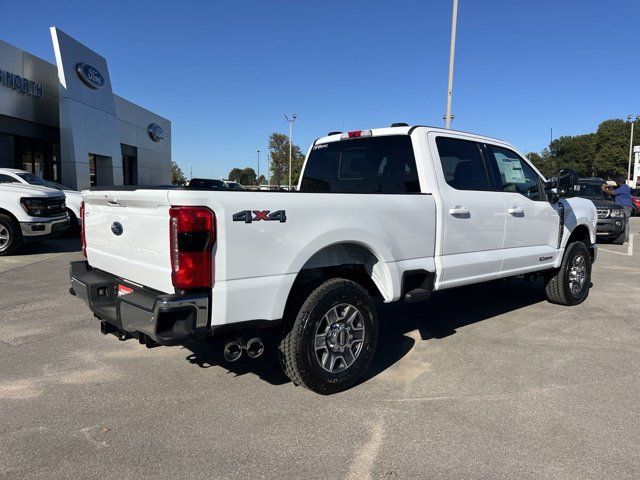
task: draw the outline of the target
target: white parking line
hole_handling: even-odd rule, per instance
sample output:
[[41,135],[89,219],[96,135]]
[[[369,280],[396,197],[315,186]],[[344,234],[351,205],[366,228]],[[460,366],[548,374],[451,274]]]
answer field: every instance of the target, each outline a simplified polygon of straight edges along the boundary
[[618,254],[626,256],[633,256],[633,246],[634,234],[631,234],[629,238],[628,247],[628,249],[626,253],[606,249],[599,246],[598,247],[598,251],[603,251],[611,253]]

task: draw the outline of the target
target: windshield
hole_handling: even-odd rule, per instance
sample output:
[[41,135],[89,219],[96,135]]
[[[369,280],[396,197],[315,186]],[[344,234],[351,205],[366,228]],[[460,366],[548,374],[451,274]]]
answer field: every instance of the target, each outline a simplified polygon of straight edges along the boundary
[[28,183],[32,185],[36,185],[43,186],[59,190],[71,190],[71,189],[63,185],[56,182],[45,180],[30,173],[17,173],[17,175]]
[[33,185],[48,186],[46,181],[30,173],[18,173],[17,175],[28,183]]
[[579,183],[580,189],[579,196],[590,197],[605,198],[604,194],[601,189],[601,185],[597,184],[587,183]]
[[44,182],[48,187],[60,190],[72,190],[72,189],[56,182],[50,181],[45,180]]

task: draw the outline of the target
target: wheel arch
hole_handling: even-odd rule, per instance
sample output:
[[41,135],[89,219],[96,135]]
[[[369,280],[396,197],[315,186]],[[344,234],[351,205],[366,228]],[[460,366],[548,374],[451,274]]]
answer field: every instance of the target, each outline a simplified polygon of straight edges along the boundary
[[[364,273],[371,283],[375,286],[375,290],[369,292],[374,296],[379,296],[387,301],[393,299],[394,288],[390,268],[372,246],[358,241],[345,241],[329,244],[319,249],[307,259],[300,269],[296,280],[309,274],[309,270],[318,270],[322,271],[339,269],[345,271],[351,269]],[[371,285],[362,285],[369,290]]]
[[591,234],[590,230],[587,225],[583,224],[578,224],[572,231],[567,240],[564,246],[565,250],[570,244],[576,241],[579,241],[585,244],[585,245],[589,251],[592,261],[594,261],[595,257],[595,252],[593,246],[592,248]]
[[0,208],[0,214],[6,215],[8,216],[18,223],[19,223],[19,221],[12,212],[1,207]]
[[289,309],[293,308],[309,294],[313,289],[326,280],[333,278],[343,278],[351,280],[359,284],[368,291],[371,296],[380,298],[386,302],[392,301],[396,295],[397,286],[394,281],[397,277],[392,266],[384,262],[371,246],[359,241],[346,241],[328,244],[317,250],[302,264],[288,293],[286,302],[284,315],[286,316]]

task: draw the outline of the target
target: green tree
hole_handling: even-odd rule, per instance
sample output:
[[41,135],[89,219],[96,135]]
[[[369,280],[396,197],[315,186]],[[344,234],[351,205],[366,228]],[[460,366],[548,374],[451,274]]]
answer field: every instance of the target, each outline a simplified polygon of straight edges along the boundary
[[544,148],[539,154],[534,152],[529,153],[525,156],[535,165],[546,178],[550,178],[556,175],[558,170],[557,165],[557,160],[548,148]]
[[552,141],[550,147],[553,157],[555,157],[557,165],[556,169],[569,168],[576,170],[582,176],[590,176],[594,175],[594,167],[596,156],[596,148],[597,134],[591,133],[587,134],[574,136],[564,136]]
[[172,178],[171,183],[174,185],[185,185],[187,180],[183,173],[181,169],[175,161],[172,161],[171,165],[172,169]]
[[234,168],[229,172],[228,176],[228,180],[240,183],[242,184],[242,170],[239,168]]
[[254,169],[250,167],[247,167],[242,170],[242,177],[241,175],[242,180],[240,183],[244,185],[255,185],[256,183],[256,173]]
[[228,176],[228,180],[237,182],[243,185],[256,185],[256,173],[254,169],[250,167],[247,167],[243,169],[238,168],[234,168],[229,172]]
[[539,153],[530,153],[526,155],[546,177],[555,176],[559,168],[571,168],[575,170],[582,176],[599,176],[609,179],[619,175],[625,175],[627,170],[628,148],[630,138],[630,124],[622,119],[612,119],[601,122],[596,132],[573,136],[563,136],[552,141],[549,147],[544,149]]
[[[269,144],[271,180],[271,185],[288,185],[289,179],[289,136],[279,133],[272,133],[269,138]],[[304,156],[300,148],[295,143],[292,147],[292,184],[297,184],[304,161]]]
[[621,175],[626,177],[628,161],[628,152],[630,137],[630,124],[623,120],[619,119],[605,120],[600,124],[596,133],[597,137],[596,146],[596,159],[594,169],[595,175],[610,178]]

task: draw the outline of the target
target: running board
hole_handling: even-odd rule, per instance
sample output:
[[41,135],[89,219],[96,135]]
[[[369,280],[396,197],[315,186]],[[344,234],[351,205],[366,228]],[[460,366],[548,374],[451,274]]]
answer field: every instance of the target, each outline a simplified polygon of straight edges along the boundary
[[403,301],[409,303],[413,303],[421,301],[428,300],[432,293],[428,290],[420,288],[416,288],[404,294]]

